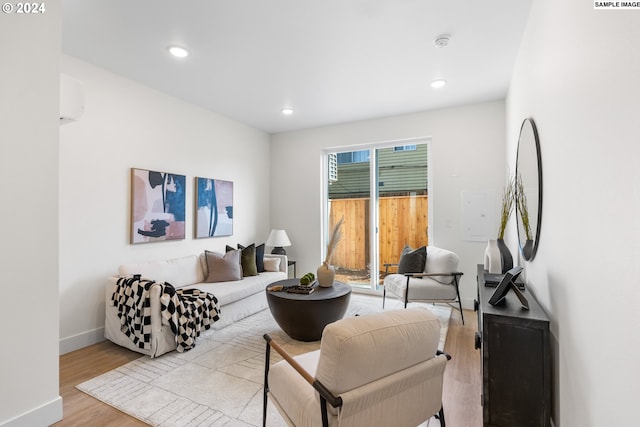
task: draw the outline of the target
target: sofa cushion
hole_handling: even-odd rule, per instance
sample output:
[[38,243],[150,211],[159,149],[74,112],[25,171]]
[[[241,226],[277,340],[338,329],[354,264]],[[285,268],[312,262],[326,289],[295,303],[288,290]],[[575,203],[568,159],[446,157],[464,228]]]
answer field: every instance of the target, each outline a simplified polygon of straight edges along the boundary
[[213,282],[234,281],[242,279],[242,274],[240,260],[241,254],[241,250],[236,249],[227,252],[223,255],[218,253],[205,250],[205,256],[208,269],[208,274],[206,282]]
[[[206,292],[214,294],[218,300],[221,307],[234,302],[239,301],[252,295],[258,293],[262,294],[266,303],[265,288],[273,282],[286,279],[286,274],[283,272],[265,272],[255,276],[245,277],[240,280],[232,281],[209,283],[200,283],[187,286],[186,289],[194,288]],[[224,317],[224,309],[223,307],[221,316]]]
[[192,255],[184,257],[175,258],[159,261],[153,261],[141,263],[124,264],[119,266],[119,275],[123,276],[139,274],[144,278],[161,282],[167,282],[177,288],[204,281],[205,277],[197,255]]
[[397,271],[399,274],[410,273],[420,273],[424,271],[427,254],[427,250],[425,246],[413,250],[409,245],[405,245],[401,254]]
[[[456,288],[450,284],[444,284],[437,281],[430,277],[419,278],[417,277],[409,277],[409,300],[452,300],[456,298]],[[384,286],[387,291],[399,297],[403,302],[405,298],[407,283],[407,277],[400,274],[389,274],[384,279]]]

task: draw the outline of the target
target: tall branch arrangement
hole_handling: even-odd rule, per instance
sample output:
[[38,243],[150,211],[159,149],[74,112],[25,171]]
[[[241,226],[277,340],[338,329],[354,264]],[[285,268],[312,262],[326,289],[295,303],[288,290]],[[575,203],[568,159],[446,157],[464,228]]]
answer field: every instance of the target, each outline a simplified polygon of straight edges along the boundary
[[328,244],[327,248],[326,257],[324,263],[328,265],[333,255],[335,249],[341,239],[342,235],[342,231],[341,229],[344,221],[344,217],[334,225]]
[[501,207],[501,211],[500,226],[498,232],[498,239],[503,239],[507,224],[510,216],[514,208],[515,203],[515,198],[516,182],[515,178],[509,177],[508,183],[503,192],[502,199]]
[[515,191],[516,198],[517,208],[520,215],[523,227],[525,234],[527,240],[532,240],[531,231],[531,225],[529,219],[527,200],[526,194],[524,190],[524,185],[522,179],[519,174],[516,178],[516,193]]

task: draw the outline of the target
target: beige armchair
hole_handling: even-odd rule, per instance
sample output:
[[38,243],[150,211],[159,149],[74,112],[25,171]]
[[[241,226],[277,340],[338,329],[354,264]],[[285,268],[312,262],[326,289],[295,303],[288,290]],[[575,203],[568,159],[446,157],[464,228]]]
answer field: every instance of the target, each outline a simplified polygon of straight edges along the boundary
[[[449,356],[437,351],[441,324],[432,313],[422,307],[347,318],[330,324],[324,330],[319,350],[292,357],[267,335],[265,371],[263,426],[266,426],[268,397],[288,424],[296,427],[335,426],[347,427],[374,426],[414,427],[435,415],[445,427],[445,422],[442,404],[443,373]],[[281,354],[284,359],[270,367],[270,348]]]
[[[401,274],[386,274],[383,283],[383,309],[385,305],[386,295],[388,291],[402,300],[406,309],[408,301],[430,302],[457,303],[463,323],[464,319],[459,290],[459,281],[463,273],[457,271],[459,260],[458,255],[450,251],[432,246],[426,246],[426,260],[423,272],[408,272]],[[388,267],[396,264],[385,264],[388,273]]]

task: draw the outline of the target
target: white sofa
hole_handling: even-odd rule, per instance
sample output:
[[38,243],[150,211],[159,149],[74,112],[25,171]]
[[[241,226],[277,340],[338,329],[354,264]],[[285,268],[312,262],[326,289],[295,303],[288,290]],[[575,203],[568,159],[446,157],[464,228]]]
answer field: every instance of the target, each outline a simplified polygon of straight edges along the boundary
[[269,307],[264,289],[271,283],[288,278],[287,259],[285,255],[264,254],[265,258],[280,258],[279,271],[264,271],[255,276],[245,277],[237,281],[210,283],[204,282],[208,274],[204,252],[203,254],[143,263],[121,265],[118,272],[119,276],[110,277],[106,285],[105,300],[105,337],[114,343],[149,356],[154,357],[176,349],[175,335],[172,331],[166,319],[162,318],[160,310],[160,286],[152,286],[150,291],[151,309],[151,348],[147,350],[138,348],[120,329],[121,322],[111,299],[119,277],[137,274],[160,283],[167,282],[177,288],[194,288],[211,293],[217,298],[220,306],[220,319],[212,325],[212,329],[217,330]]

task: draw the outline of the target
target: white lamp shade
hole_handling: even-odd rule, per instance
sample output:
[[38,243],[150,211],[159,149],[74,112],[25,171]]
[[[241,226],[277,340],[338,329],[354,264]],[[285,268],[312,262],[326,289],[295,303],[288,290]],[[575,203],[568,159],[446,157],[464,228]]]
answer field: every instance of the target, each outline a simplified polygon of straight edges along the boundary
[[285,230],[272,229],[266,243],[267,246],[276,247],[282,247],[291,246],[291,243],[287,235]]

